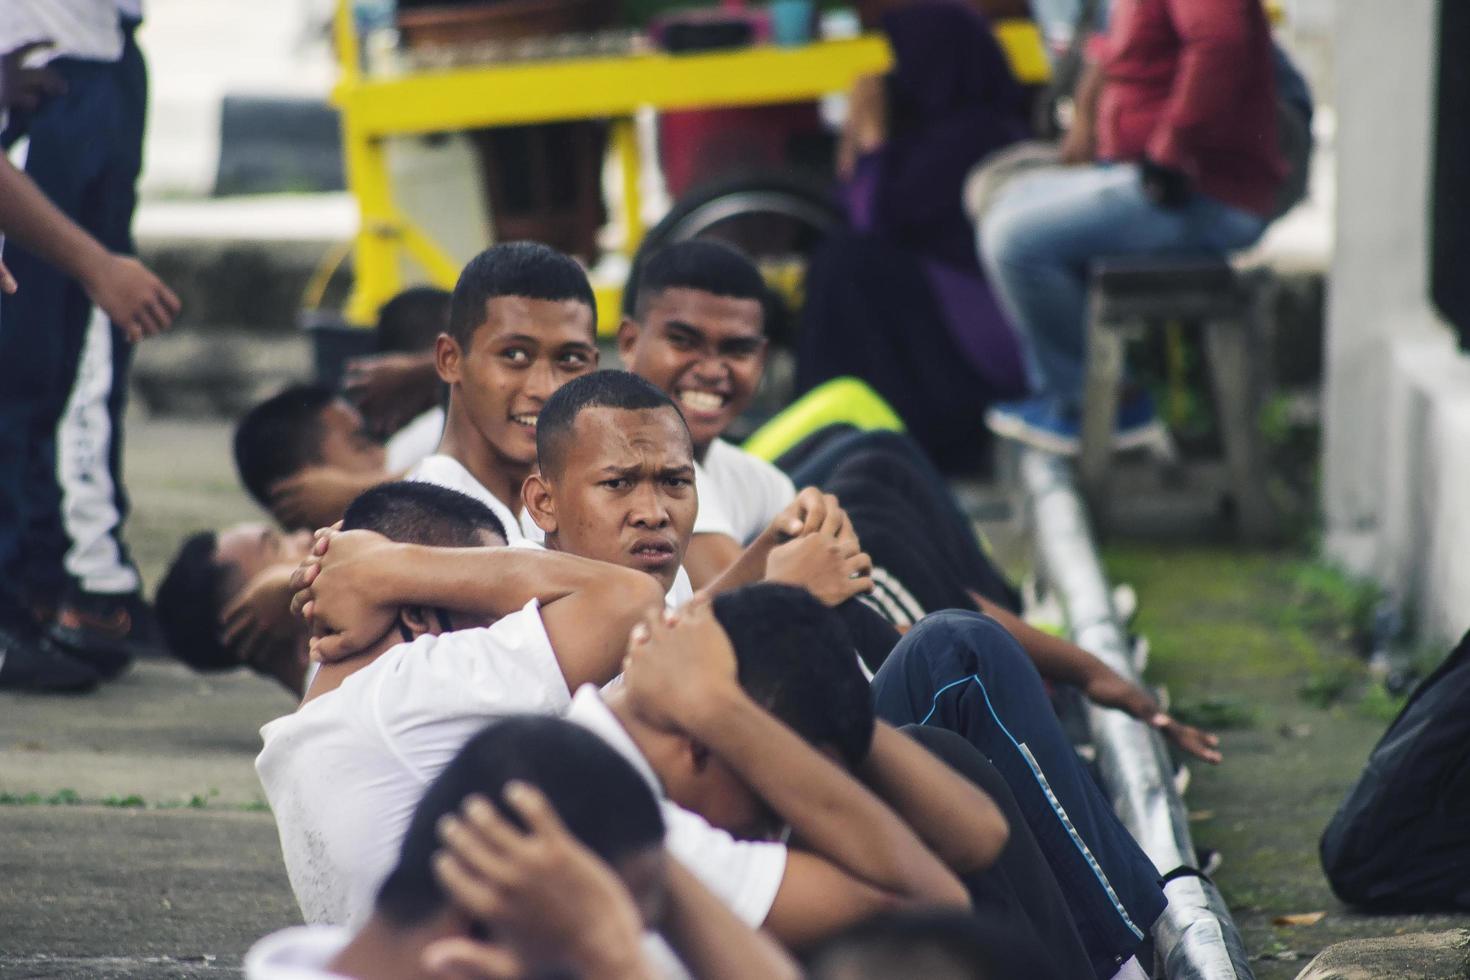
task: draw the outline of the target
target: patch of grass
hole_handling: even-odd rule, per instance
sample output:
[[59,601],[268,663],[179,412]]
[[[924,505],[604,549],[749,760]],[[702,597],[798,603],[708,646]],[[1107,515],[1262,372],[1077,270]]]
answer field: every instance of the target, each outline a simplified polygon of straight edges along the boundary
[[1364,717],[1387,724],[1395,719],[1407,701],[1407,695],[1395,695],[1389,692],[1380,684],[1375,683],[1368,686],[1355,708]]
[[1366,636],[1371,627],[1374,611],[1384,596],[1376,583],[1352,577],[1335,567],[1322,562],[1309,561],[1293,564],[1290,575],[1292,601],[1288,607],[1296,621],[1307,628],[1323,630],[1336,639],[1351,640]]
[[1332,662],[1320,669],[1314,671],[1297,689],[1298,696],[1306,703],[1320,709],[1326,709],[1347,699],[1360,685],[1364,675],[1363,669],[1354,661],[1341,659]]
[[44,802],[39,793],[33,792],[22,794],[15,794],[4,792],[0,794],[0,805],[13,806],[19,806],[40,805]]
[[0,792],[0,806],[95,806],[117,809],[143,809],[159,811],[185,809],[201,810],[205,808],[241,812],[269,812],[269,805],[258,800],[238,804],[211,803],[210,796],[220,796],[220,790],[214,789],[207,794],[193,794],[187,799],[151,801],[139,794],[114,794],[99,798],[84,798],[73,789],[64,788],[48,796],[35,792],[22,793]]
[[135,793],[125,796],[111,795],[101,800],[101,805],[105,807],[118,808],[144,808],[148,805],[143,798]]
[[1226,696],[1211,696],[1195,700],[1180,701],[1171,706],[1171,714],[1179,720],[1187,724],[1213,731],[1251,728],[1259,724],[1260,716],[1255,706],[1241,698]]

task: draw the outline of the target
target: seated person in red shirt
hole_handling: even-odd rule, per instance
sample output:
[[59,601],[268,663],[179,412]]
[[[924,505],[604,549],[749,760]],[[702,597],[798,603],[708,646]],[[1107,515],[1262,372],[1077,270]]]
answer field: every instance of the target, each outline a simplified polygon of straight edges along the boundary
[[[1096,57],[1078,87],[1077,120],[1062,149],[1063,166],[1030,172],[1008,184],[988,212],[979,233],[979,250],[990,280],[1023,341],[1031,398],[992,406],[985,419],[994,432],[1056,453],[1075,454],[1079,447],[1079,410],[1084,380],[1088,274],[1093,260],[1119,254],[1224,253],[1248,247],[1260,237],[1274,211],[1285,168],[1279,152],[1273,50],[1265,13],[1257,0],[1118,0],[1112,7],[1108,33],[1095,48]],[[1159,423],[1147,394],[1133,391],[1120,406],[1116,439],[1120,448],[1152,439]]]

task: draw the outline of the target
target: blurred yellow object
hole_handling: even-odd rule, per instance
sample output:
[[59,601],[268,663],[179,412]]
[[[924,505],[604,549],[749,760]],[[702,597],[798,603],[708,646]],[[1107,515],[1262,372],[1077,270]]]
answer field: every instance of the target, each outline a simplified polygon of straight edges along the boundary
[[[380,306],[402,289],[399,252],[410,255],[437,285],[453,287],[459,264],[402,212],[395,202],[383,144],[390,138],[493,127],[583,119],[609,118],[611,147],[622,167],[621,211],[628,230],[622,249],[631,256],[643,236],[639,175],[643,166],[633,122],[634,112],[645,107],[665,110],[789,103],[846,91],[859,77],[886,72],[893,60],[887,41],[879,35],[817,42],[791,48],[769,46],[676,55],[659,52],[553,60],[491,63],[472,67],[410,71],[374,76],[363,74],[349,0],[338,0],[334,34],[341,72],[332,97],[341,114],[347,184],[359,204],[361,220],[354,246],[355,286],[345,314],[349,323],[371,324]],[[1048,67],[1040,34],[1029,21],[1001,21],[994,27],[1018,78],[1029,85],[1047,80]],[[621,284],[598,283],[599,332],[609,336],[617,328]]]
[[830,380],[806,393],[755,432],[742,446],[746,451],[768,461],[773,461],[810,435],[829,425],[848,424],[863,430],[882,430],[904,431],[903,423],[890,406],[863,381],[852,377],[842,377]]

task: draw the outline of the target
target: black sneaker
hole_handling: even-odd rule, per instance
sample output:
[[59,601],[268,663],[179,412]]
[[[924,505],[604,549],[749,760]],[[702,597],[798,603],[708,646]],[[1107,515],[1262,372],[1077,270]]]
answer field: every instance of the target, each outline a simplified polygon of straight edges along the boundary
[[0,624],[0,690],[52,693],[81,693],[95,689],[102,679],[99,672],[69,656],[27,626],[5,622]]
[[106,679],[113,679],[125,671],[135,658],[156,655],[158,631],[151,610],[136,593],[117,595],[93,594],[74,589],[63,599],[47,635],[67,653],[91,666]]

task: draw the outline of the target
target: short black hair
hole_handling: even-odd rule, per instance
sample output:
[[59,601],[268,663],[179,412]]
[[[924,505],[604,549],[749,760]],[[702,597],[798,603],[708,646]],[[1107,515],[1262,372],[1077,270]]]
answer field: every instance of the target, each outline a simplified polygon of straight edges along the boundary
[[168,648],[175,657],[195,670],[206,672],[223,671],[241,666],[241,662],[220,640],[220,614],[224,604],[228,570],[217,561],[218,537],[213,531],[199,531],[186,538],[169,567],[155,594],[155,615]]
[[670,409],[680,421],[681,426],[687,434],[688,428],[682,413],[667,394],[642,377],[623,370],[600,370],[573,379],[554,392],[547,400],[537,416],[536,436],[538,463],[542,472],[554,478],[560,471],[564,458],[564,448],[577,419],[584,410],[595,408],[611,408],[629,410]]
[[235,463],[241,481],[252,498],[264,508],[270,510],[269,491],[274,484],[319,461],[324,432],[321,420],[322,413],[338,396],[334,390],[323,385],[300,384],[290,386],[251,409],[239,422],[234,433],[233,447]]
[[481,540],[483,532],[491,533],[502,542],[507,540],[506,531],[501,521],[485,503],[459,491],[428,483],[412,481],[400,481],[378,485],[362,493],[347,507],[342,520],[342,530],[362,529],[374,531],[396,542],[439,547],[476,547],[485,543]]
[[535,786],[545,795],[570,833],[606,862],[613,863],[661,843],[665,826],[651,788],[634,767],[604,740],[578,725],[555,717],[524,715],[497,720],[475,735],[431,784],[416,809],[405,836],[398,861],[377,895],[376,910],[395,926],[405,928],[425,922],[445,906],[446,898],[432,872],[431,861],[440,844],[436,826],[443,816],[457,812],[467,797],[478,793],[492,802],[507,819],[521,823],[503,801],[503,788],[513,779]]
[[857,767],[868,757],[875,724],[871,688],[859,667],[853,642],[840,617],[803,588],[775,583],[757,583],[715,597],[713,613],[729,637],[736,655],[739,683],[748,696],[814,746],[833,748],[850,767]]
[[1038,964],[1049,962],[1045,952],[1034,938],[969,911],[929,909],[893,911],[867,919],[830,939],[809,956],[806,976],[814,980],[886,980],[891,977],[923,977],[935,980],[1004,980],[1038,973]]
[[379,311],[375,332],[376,349],[380,353],[418,353],[433,349],[437,336],[448,328],[451,293],[441,288],[430,286],[416,286],[402,291],[384,304]]
[[591,313],[595,333],[596,311],[595,298],[585,272],[572,258],[544,244],[524,240],[494,245],[475,256],[463,269],[453,291],[447,331],[466,351],[470,346],[475,332],[486,320],[486,302],[496,297],[513,296],[552,301],[573,300],[585,304]]
[[648,302],[670,288],[688,288],[736,299],[754,299],[766,306],[770,292],[758,268],[746,254],[733,246],[719,241],[704,239],[692,239],[663,246],[636,258],[623,294],[623,311],[626,316],[641,317]]

